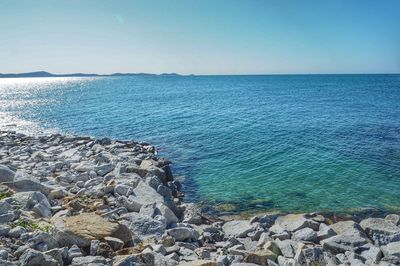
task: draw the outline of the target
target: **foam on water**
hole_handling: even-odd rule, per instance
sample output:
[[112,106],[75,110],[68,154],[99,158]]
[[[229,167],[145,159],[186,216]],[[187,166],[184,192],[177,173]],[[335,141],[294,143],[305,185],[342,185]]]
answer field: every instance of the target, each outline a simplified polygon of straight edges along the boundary
[[235,211],[254,209],[277,209],[285,211],[318,211],[323,210],[344,211],[369,207],[387,209],[400,208],[400,75],[310,75],[306,76],[270,76],[132,77],[0,79],[0,129],[15,129],[33,134],[57,131],[96,136],[149,141],[157,146],[162,154],[174,161],[174,173],[184,177],[187,196],[190,200],[205,202],[207,206],[216,206]]

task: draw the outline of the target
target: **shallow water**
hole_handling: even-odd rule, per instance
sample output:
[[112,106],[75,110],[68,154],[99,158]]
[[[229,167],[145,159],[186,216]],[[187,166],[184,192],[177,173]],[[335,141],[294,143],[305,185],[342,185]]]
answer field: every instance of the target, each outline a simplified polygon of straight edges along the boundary
[[346,211],[363,208],[400,209],[400,75],[296,75],[292,76],[201,76],[197,77],[149,76],[123,77],[65,78],[0,79],[0,129],[15,129],[33,134],[58,131],[95,136],[149,141],[157,146],[161,154],[174,161],[174,174],[184,177],[185,191],[189,200],[204,202],[206,206],[234,212],[261,209],[297,212],[306,211]]

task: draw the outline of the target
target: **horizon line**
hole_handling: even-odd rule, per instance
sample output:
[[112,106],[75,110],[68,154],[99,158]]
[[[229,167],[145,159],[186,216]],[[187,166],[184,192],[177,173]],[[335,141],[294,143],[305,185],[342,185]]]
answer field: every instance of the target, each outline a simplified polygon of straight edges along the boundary
[[173,72],[156,73],[138,72],[117,72],[104,74],[94,73],[84,73],[80,72],[68,73],[54,73],[46,71],[34,71],[32,72],[8,73],[0,73],[0,78],[15,78],[56,77],[99,77],[122,76],[186,76],[269,76],[310,75],[399,75],[400,72],[364,72],[342,73],[251,73],[231,74],[227,73],[219,74],[184,74]]

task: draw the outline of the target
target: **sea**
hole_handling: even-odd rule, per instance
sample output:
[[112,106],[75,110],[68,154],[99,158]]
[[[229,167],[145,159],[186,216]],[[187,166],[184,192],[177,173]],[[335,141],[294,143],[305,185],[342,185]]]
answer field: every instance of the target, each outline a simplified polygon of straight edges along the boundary
[[400,211],[400,74],[361,75],[300,75],[168,76],[147,75],[103,77],[29,78],[0,78],[0,129],[17,131],[33,135],[50,134],[55,132],[149,142],[157,147],[159,155],[172,160],[174,176],[182,182],[186,201],[199,203],[208,212],[237,213],[253,211],[306,212],[353,212],[359,210]]

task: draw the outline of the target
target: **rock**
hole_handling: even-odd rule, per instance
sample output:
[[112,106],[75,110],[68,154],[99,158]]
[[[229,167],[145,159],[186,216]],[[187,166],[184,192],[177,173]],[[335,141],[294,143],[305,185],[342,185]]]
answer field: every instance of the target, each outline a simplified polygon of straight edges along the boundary
[[119,184],[114,187],[114,194],[121,195],[119,196],[124,196],[128,197],[129,195],[133,194],[133,188],[129,186],[121,184]]
[[178,264],[181,266],[217,266],[217,263],[215,261],[207,260],[194,260],[196,261],[192,261]]
[[119,238],[125,243],[132,240],[132,235],[130,231],[127,227],[117,223],[113,223],[94,214],[90,213],[85,213],[73,216],[57,219],[54,224],[53,237],[63,246],[70,246],[75,244],[80,247],[89,247],[92,240],[101,239],[108,236]]
[[97,248],[96,253],[99,257],[100,256],[108,258],[112,258],[115,254],[114,251],[110,245],[106,242],[100,242]]
[[139,254],[134,254],[136,255],[121,255],[113,257],[113,261],[112,265],[115,266],[146,266],[146,265]]
[[231,221],[227,222],[223,225],[222,229],[225,234],[225,235],[235,237],[246,237],[248,233],[253,231],[254,227],[249,221],[245,220],[234,220],[236,221]]
[[14,214],[14,210],[12,205],[6,201],[0,201],[0,224],[7,223],[8,223],[12,221],[16,218]]
[[95,164],[92,162],[88,161],[84,161],[80,163],[75,167],[75,170],[78,172],[88,172],[94,169],[95,168]]
[[18,227],[13,228],[8,232],[8,236],[12,238],[19,238],[22,234],[26,232],[26,229],[20,226],[16,226]]
[[161,254],[164,256],[167,254],[167,250],[166,249],[163,245],[159,244],[157,245],[152,246],[153,251]]
[[148,204],[156,202],[164,202],[164,197],[159,194],[158,194],[156,190],[148,185],[144,182],[140,181],[134,190],[135,200],[136,201],[142,205]]
[[353,221],[343,221],[335,223],[331,225],[330,224],[331,229],[338,235],[352,235],[356,237],[360,237],[364,238],[367,236],[366,235],[361,226]]
[[31,192],[22,192],[16,193],[10,198],[19,204],[21,206],[22,210],[30,211],[34,211],[37,216],[41,217],[50,218],[51,216],[51,206],[47,199],[47,197],[43,194],[41,192],[35,191],[34,192],[30,191]]
[[55,188],[40,182],[32,177],[28,176],[24,173],[17,171],[14,177],[14,178],[13,182],[8,184],[9,187],[18,192],[24,192],[31,191],[40,192],[46,195],[46,196],[50,194],[50,191],[54,189]]
[[50,256],[43,254],[42,252],[31,249],[28,249],[21,255],[20,260],[21,266],[35,266],[40,265],[53,266],[57,266],[58,262]]
[[254,263],[256,264],[265,266],[268,265],[268,260],[276,261],[278,255],[272,252],[271,250],[262,249],[252,252],[246,252],[246,254],[244,258],[244,262],[250,263]]
[[184,204],[184,213],[183,222],[199,225],[202,223],[201,211],[196,205],[192,203],[187,203],[189,204]]
[[[63,260],[64,256],[66,259],[67,255],[67,248],[66,249],[62,248],[58,249],[57,248],[44,252],[44,254],[51,257],[55,260],[57,261],[57,265],[63,265]],[[66,254],[64,254],[65,252]]]
[[380,260],[382,256],[382,253],[379,247],[377,247],[371,244],[366,244],[356,249],[356,253],[360,255],[366,263],[367,264],[371,265],[372,264],[377,264]]
[[104,239],[111,247],[114,251],[116,251],[120,249],[124,246],[124,242],[121,240],[117,238],[113,237],[105,237]]
[[52,199],[60,199],[68,195],[68,193],[65,189],[61,189],[62,188],[58,189],[55,189],[50,192],[49,198]]
[[70,259],[70,261],[77,257],[82,257],[83,255],[82,251],[80,249],[77,245],[72,245],[70,249],[68,250],[67,257],[69,261]]
[[8,167],[4,165],[0,165],[0,183],[6,183],[13,182],[15,174],[15,172]]
[[9,256],[9,253],[5,250],[0,250],[0,259],[3,260],[7,260]]
[[173,237],[178,241],[194,241],[198,239],[200,235],[195,229],[184,227],[177,227],[175,228],[174,228],[167,230],[167,234]]
[[361,226],[365,231],[372,239],[376,238],[376,235],[391,235],[395,234],[400,233],[400,228],[398,227],[394,224],[384,219],[380,218],[370,218],[363,220],[360,224]]
[[303,228],[293,233],[292,239],[300,241],[304,241],[315,242],[317,239],[317,233],[310,228]]
[[156,236],[161,236],[165,231],[165,223],[152,218],[151,216],[145,215],[141,215],[137,213],[129,213],[124,215],[119,219],[125,224],[126,224],[131,231],[142,240],[148,238]]
[[90,246],[89,253],[91,256],[95,256],[97,254],[97,250],[100,242],[99,240],[92,240]]
[[389,245],[381,246],[382,253],[383,252],[384,257],[396,257],[400,259],[400,242],[395,242],[391,243],[387,244]]
[[10,226],[4,224],[0,224],[0,237],[8,236],[8,234],[11,228],[10,227]]
[[319,231],[317,233],[317,241],[319,242],[323,240],[331,237],[336,235],[335,231],[330,227],[327,225],[323,223],[321,223],[319,227]]
[[160,215],[164,217],[165,219],[167,229],[168,228],[176,224],[179,220],[173,212],[163,203],[159,202],[160,203],[154,203],[143,205],[140,210],[140,214],[145,215],[147,215],[153,218],[155,218],[155,216]]
[[385,219],[387,221],[394,224],[394,225],[399,226],[400,226],[400,215],[394,214],[390,214],[386,216]]
[[357,248],[366,244],[367,244],[367,240],[364,238],[358,236],[350,235],[338,235],[321,241],[324,250],[331,252],[333,254],[343,253],[347,251],[352,251]]
[[324,266],[325,264],[323,250],[319,247],[313,247],[311,248],[306,248],[301,250],[303,258],[304,258],[306,265],[320,266]]
[[[42,251],[46,251],[52,249],[58,248],[58,242],[49,234],[45,232],[39,231],[35,231],[32,235],[28,241],[27,240],[27,245],[31,248]],[[40,250],[41,247],[44,250]]]
[[288,214],[290,215],[280,216],[275,220],[275,225],[277,225],[285,230],[292,232],[302,229],[306,227],[309,227],[318,231],[319,223],[315,222],[310,219],[308,219],[302,214]]
[[111,263],[106,259],[100,256],[87,256],[83,257],[75,257],[72,261],[71,266],[96,266],[107,265],[111,265]]
[[286,240],[280,241],[279,240],[275,242],[279,248],[281,252],[281,254],[285,257],[289,258],[293,258],[295,254],[295,251],[293,247],[294,245],[294,241],[290,240]]

